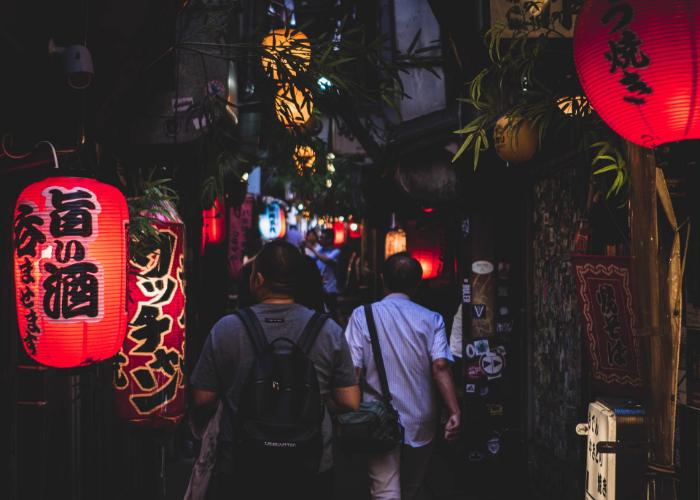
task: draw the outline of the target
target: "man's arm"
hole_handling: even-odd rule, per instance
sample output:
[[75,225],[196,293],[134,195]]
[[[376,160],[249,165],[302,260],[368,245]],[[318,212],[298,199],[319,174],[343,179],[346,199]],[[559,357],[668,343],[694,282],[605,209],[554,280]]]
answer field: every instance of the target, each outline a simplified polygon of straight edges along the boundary
[[450,416],[445,426],[445,440],[452,441],[458,437],[461,420],[461,416],[455,387],[450,366],[448,360],[444,358],[440,358],[433,361],[432,366],[432,374],[438,389],[448,409]]
[[309,248],[319,260],[326,264],[333,264],[337,263],[338,253],[336,252],[332,252],[326,255],[317,251],[314,247],[307,245],[307,248]]
[[329,401],[329,407],[333,413],[343,413],[353,411],[357,411],[359,407],[361,395],[360,396],[359,384],[346,387],[340,387],[332,389],[332,401]]
[[212,417],[216,410],[219,398],[216,392],[197,388],[193,388],[192,393],[193,402],[192,415],[192,421],[197,431],[201,433],[205,428],[210,418]]

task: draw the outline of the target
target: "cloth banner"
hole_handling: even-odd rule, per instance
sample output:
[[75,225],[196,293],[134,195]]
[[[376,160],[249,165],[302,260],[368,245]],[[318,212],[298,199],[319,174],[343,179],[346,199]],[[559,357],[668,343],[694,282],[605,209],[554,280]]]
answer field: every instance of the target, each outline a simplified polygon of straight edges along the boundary
[[630,281],[630,268],[631,258],[584,255],[572,255],[572,262],[578,293],[579,304],[584,322],[591,366],[591,376],[596,397],[607,396],[638,397],[642,388],[641,361],[640,349],[637,338],[634,333],[634,309]]
[[246,241],[246,232],[252,227],[253,221],[254,196],[247,194],[242,204],[238,207],[231,207],[229,210],[229,229],[228,252],[228,260],[229,276],[234,280],[243,265],[244,254]]

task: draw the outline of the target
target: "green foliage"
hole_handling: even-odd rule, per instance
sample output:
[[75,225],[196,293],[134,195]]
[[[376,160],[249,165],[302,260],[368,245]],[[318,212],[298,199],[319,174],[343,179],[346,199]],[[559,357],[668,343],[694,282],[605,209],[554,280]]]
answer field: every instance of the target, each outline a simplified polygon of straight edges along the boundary
[[168,217],[170,213],[167,206],[169,202],[174,205],[178,202],[178,194],[168,185],[171,179],[152,179],[152,174],[144,181],[140,195],[128,198],[127,202],[129,214],[129,259],[146,257],[154,251],[160,243],[161,235],[151,223],[159,217]]
[[[557,12],[547,16],[530,14],[541,11],[542,1],[513,2],[511,13],[522,21],[515,30],[508,30],[505,24],[497,23],[484,34],[490,64],[468,82],[467,96],[459,99],[474,109],[474,118],[454,132],[464,138],[452,161],[471,151],[474,169],[478,167],[481,153],[489,147],[487,135],[501,116],[510,117],[507,127],[514,127],[510,138],[517,137],[517,128],[528,122],[537,131],[540,145],[552,138],[560,142],[564,136],[570,138],[580,154],[589,157],[596,176],[600,176],[610,197],[617,195],[627,181],[626,168],[618,138],[580,96],[584,95],[573,71],[573,53],[561,27],[561,13]],[[575,8],[580,8],[580,2],[576,2]]]

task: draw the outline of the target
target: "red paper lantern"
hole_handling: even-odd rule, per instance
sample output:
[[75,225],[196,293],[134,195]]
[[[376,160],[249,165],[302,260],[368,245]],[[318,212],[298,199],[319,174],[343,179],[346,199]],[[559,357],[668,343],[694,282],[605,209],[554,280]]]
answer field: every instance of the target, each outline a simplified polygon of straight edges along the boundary
[[574,41],[574,56],[578,74],[587,98],[594,109],[612,129],[627,140],[643,146],[652,148],[668,142],[700,138],[700,114],[697,110],[700,103],[700,80],[699,76],[700,38],[696,33],[700,22],[700,7],[696,2],[681,0],[591,0],[586,2],[578,17]]
[[20,335],[27,354],[42,365],[62,368],[83,366],[112,357],[119,351],[126,331],[126,274],[128,213],[125,198],[117,188],[92,179],[73,177],[53,177],[30,185],[18,196],[14,216],[13,237],[16,302]]
[[356,239],[361,237],[362,235],[362,224],[352,221],[348,224],[349,232],[349,237],[352,239]]
[[443,263],[441,257],[441,253],[439,249],[416,249],[410,251],[410,254],[419,261],[422,269],[422,279],[424,280],[436,278],[442,273],[443,267]]
[[347,235],[345,225],[342,221],[336,221],[333,225],[333,230],[334,238],[333,242],[334,246],[342,246],[346,241]]
[[185,341],[184,243],[185,233],[183,224],[172,205],[167,205],[168,217],[159,214],[158,220],[151,223],[161,235],[159,248],[145,258],[129,260],[127,287],[128,295],[128,325],[127,334],[117,360],[114,381],[116,410],[119,416],[130,423],[152,427],[173,427],[182,417],[185,410],[185,398],[183,368]]
[[206,209],[202,211],[202,228],[201,253],[203,256],[207,246],[211,244],[219,244],[223,243],[226,235],[225,226],[225,217],[221,200],[217,198],[211,208]]

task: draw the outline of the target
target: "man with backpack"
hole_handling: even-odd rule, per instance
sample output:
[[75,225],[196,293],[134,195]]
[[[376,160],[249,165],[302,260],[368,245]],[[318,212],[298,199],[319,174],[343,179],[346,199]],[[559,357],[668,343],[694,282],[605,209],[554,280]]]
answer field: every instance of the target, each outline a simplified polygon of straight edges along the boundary
[[193,421],[201,427],[215,411],[220,400],[222,407],[216,460],[206,498],[260,499],[299,498],[325,500],[332,498],[332,475],[331,424],[326,403],[337,412],[354,411],[359,407],[360,394],[349,350],[341,328],[331,319],[294,302],[294,297],[302,283],[303,258],[299,250],[287,242],[278,240],[266,245],[255,258],[250,280],[251,293],[258,303],[221,319],[211,330],[191,377],[194,405]]
[[[374,454],[369,457],[368,464],[372,500],[413,500],[418,493],[428,467],[438,415],[436,409],[436,391],[440,394],[448,409],[449,417],[444,430],[444,436],[449,442],[457,438],[460,425],[460,410],[449,364],[451,357],[442,316],[413,302],[409,298],[421,282],[422,272],[419,262],[403,251],[392,256],[383,265],[383,279],[386,297],[366,308],[360,307],[353,312],[346,330],[354,364],[363,377],[363,407],[370,401],[387,400],[398,414],[399,420],[404,429],[404,443],[387,452]],[[379,353],[374,353],[374,346],[378,347]]]

